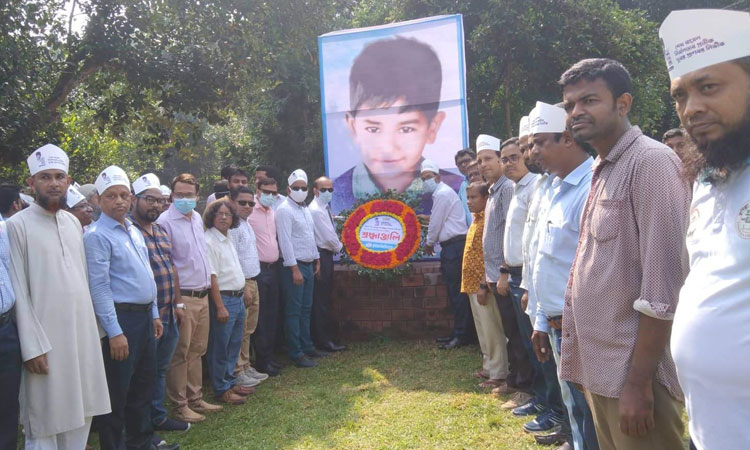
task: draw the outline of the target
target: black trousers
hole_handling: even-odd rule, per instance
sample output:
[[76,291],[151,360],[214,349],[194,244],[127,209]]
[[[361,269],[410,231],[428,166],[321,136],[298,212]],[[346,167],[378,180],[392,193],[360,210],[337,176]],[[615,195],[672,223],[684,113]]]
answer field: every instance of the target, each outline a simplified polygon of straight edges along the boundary
[[110,414],[95,417],[95,423],[100,436],[101,450],[150,450],[152,443],[153,430],[151,418],[151,405],[156,377],[156,347],[152,317],[150,311],[117,311],[118,322],[128,342],[129,351],[128,358],[122,361],[113,360],[110,353],[109,339],[105,338],[102,342],[104,361],[112,410]]
[[333,340],[335,324],[331,315],[331,298],[333,283],[334,267],[333,252],[325,249],[318,248],[320,256],[320,270],[319,277],[315,279],[311,320],[311,334],[313,342],[316,346],[320,346]]
[[19,394],[22,366],[21,350],[15,321],[11,320],[0,326],[0,406],[0,450],[16,450],[17,444],[19,417]]
[[453,336],[464,342],[475,342],[477,337],[469,300],[466,294],[461,293],[462,265],[465,239],[453,241],[443,246],[440,253],[440,269],[447,286],[449,302],[453,312],[454,318]]
[[507,350],[509,366],[509,374],[507,380],[507,384],[512,387],[529,392],[531,391],[534,374],[534,370],[524,346],[512,300],[510,296],[500,296],[498,292],[496,283],[490,283],[492,292],[495,297],[500,313],[505,335],[508,340],[507,345]]
[[257,328],[251,337],[251,341],[255,354],[255,366],[263,368],[272,361],[277,340],[280,309],[280,289],[279,262],[269,265],[261,263],[261,270],[256,279],[259,293],[259,307]]

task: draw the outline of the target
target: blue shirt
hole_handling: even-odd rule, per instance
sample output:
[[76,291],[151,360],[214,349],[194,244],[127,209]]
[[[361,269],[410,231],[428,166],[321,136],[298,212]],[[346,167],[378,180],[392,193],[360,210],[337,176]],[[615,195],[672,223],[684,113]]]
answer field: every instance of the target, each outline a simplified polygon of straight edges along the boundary
[[466,217],[466,221],[467,227],[471,225],[473,221],[473,216],[468,207],[467,198],[467,188],[469,184],[468,180],[464,179],[461,184],[459,188],[458,195],[464,210],[464,213]]
[[9,275],[10,270],[9,247],[9,243],[8,234],[4,223],[0,225],[0,314],[4,314],[12,309],[15,303],[15,297]]
[[581,216],[591,185],[593,159],[589,157],[562,180],[558,176],[553,179],[545,196],[541,200],[539,208],[536,231],[538,235],[538,250],[532,273],[532,282],[537,302],[536,320],[534,330],[548,332],[547,318],[563,315],[564,298],[572,265],[576,253],[580,231]]
[[159,318],[156,300],[157,290],[149,260],[147,247],[140,231],[127,219],[125,227],[102,212],[99,220],[90,225],[83,238],[88,268],[89,285],[95,312],[103,329],[110,338],[122,334],[114,306],[115,303],[152,304],[152,318]]

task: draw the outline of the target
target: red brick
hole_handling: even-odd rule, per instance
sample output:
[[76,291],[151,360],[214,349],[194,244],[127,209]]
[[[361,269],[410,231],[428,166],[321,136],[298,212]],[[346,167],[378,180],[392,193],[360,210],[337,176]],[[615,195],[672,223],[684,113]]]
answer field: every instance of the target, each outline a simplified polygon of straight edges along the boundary
[[446,298],[427,298],[423,299],[424,308],[447,308],[448,302]]
[[401,282],[402,286],[413,287],[424,286],[424,278],[422,274],[412,274],[408,275],[403,275]]
[[447,291],[447,287],[444,285],[438,285],[440,286],[436,286],[436,296],[442,298],[447,298],[448,294]]
[[422,298],[403,298],[399,301],[400,305],[399,306],[403,308],[420,308],[420,310],[423,306],[423,302]]
[[395,295],[399,297],[400,298],[414,298],[415,296],[415,288],[407,287],[403,288],[399,288],[395,291]]
[[430,286],[438,284],[440,278],[440,274],[436,273],[426,273],[422,275],[424,276],[425,284],[426,286]]
[[436,291],[435,287],[431,286],[429,287],[418,287],[414,288],[414,294],[416,298],[422,298],[435,297],[436,295]]
[[414,311],[409,309],[395,309],[391,311],[391,319],[394,321],[404,321],[413,319]]

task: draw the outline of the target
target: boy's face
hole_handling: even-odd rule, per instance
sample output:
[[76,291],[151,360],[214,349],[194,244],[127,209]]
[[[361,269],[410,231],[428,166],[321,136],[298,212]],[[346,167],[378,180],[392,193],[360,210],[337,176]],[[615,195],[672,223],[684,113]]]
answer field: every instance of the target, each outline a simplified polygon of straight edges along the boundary
[[474,213],[478,213],[484,211],[486,205],[487,197],[483,196],[478,188],[467,188],[466,194],[467,196],[467,204],[470,212]]
[[380,175],[417,171],[425,145],[434,143],[441,124],[445,117],[445,112],[438,112],[430,123],[422,111],[414,110],[399,113],[400,108],[405,106],[402,99],[389,107],[361,110],[357,111],[356,117],[347,114],[346,121],[355,142],[360,149],[362,161],[371,173]]

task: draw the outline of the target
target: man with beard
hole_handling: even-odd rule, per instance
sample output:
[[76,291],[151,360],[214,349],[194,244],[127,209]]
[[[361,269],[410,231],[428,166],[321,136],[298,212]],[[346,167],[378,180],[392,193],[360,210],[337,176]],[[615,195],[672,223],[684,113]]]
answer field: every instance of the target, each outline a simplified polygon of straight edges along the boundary
[[27,181],[36,193],[37,201],[7,221],[10,242],[11,280],[16,299],[15,313],[24,364],[21,385],[21,420],[26,436],[26,449],[62,449],[79,450],[85,447],[92,417],[110,412],[110,402],[95,315],[89,290],[85,256],[81,227],[77,219],[65,211],[65,194],[69,184],[67,155],[58,147],[48,144],[33,153],[27,160],[31,175]]
[[668,343],[679,290],[688,271],[684,239],[687,228],[690,191],[678,156],[666,146],[643,135],[638,127],[630,124],[628,116],[632,103],[632,81],[625,67],[612,59],[586,59],[575,64],[561,76],[564,105],[573,137],[577,142],[590,144],[598,154],[594,167],[590,192],[582,213],[578,247],[568,282],[562,320],[563,329],[560,378],[582,386],[593,415],[599,446],[605,449],[682,449],[682,397]]
[[[686,163],[691,176],[698,176],[691,206],[687,242],[690,264],[690,272],[680,293],[680,301],[675,315],[671,342],[679,381],[685,393],[691,436],[698,450],[746,448],[750,441],[749,414],[750,335],[747,324],[750,319],[750,161],[750,13],[722,10],[689,10],[672,12],[659,28],[671,79],[671,92],[680,121],[697,145],[697,157]],[[722,42],[723,46],[706,46],[704,52],[690,59],[676,59],[677,49],[695,35],[700,35],[704,41]]]

